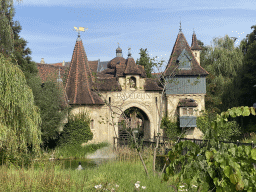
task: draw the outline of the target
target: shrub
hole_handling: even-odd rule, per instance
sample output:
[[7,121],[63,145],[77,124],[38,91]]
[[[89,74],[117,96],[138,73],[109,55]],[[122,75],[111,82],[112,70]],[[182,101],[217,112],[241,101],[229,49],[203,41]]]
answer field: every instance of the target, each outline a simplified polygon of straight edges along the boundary
[[[232,141],[241,134],[241,129],[237,122],[235,121],[229,121],[222,125],[222,127],[218,127],[214,130],[217,134],[218,136],[218,140],[222,141],[224,140],[228,141]],[[201,115],[201,116],[197,118],[197,127],[202,131],[205,136],[205,139],[211,139],[211,135],[210,131],[214,131],[211,127],[211,122],[216,119],[216,116],[214,114],[210,114],[207,112],[206,112]]]
[[87,113],[81,113],[77,115],[70,115],[68,119],[68,123],[64,126],[63,131],[60,136],[59,143],[59,145],[81,144],[87,142],[93,138],[93,134],[90,129],[90,119]]
[[181,132],[181,130],[179,126],[179,122],[178,121],[174,122],[176,121],[172,121],[167,117],[169,116],[166,116],[162,118],[161,125],[161,129],[164,129],[165,133],[168,138],[175,138],[179,136]]

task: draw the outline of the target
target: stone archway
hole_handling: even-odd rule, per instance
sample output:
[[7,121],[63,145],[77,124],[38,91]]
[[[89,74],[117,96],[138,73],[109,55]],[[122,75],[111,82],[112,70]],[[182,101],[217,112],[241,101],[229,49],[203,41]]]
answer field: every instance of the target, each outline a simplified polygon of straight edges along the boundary
[[[137,130],[136,135],[137,135],[139,139],[144,139],[142,140],[147,141],[151,140],[151,132],[152,124],[153,122],[152,117],[148,110],[144,107],[134,103],[132,104],[127,105],[121,109],[124,111],[124,118],[121,114],[118,120],[118,137],[124,139],[122,138],[128,137],[127,130],[131,131],[136,130]],[[124,144],[127,142],[123,142]]]

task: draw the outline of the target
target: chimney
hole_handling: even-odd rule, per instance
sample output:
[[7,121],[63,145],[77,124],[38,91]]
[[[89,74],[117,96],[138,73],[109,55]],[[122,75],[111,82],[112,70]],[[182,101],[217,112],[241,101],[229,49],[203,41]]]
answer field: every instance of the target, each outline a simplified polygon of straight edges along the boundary
[[65,61],[63,60],[62,66],[65,66]]
[[45,64],[44,58],[41,58],[41,59],[40,63],[43,64]]

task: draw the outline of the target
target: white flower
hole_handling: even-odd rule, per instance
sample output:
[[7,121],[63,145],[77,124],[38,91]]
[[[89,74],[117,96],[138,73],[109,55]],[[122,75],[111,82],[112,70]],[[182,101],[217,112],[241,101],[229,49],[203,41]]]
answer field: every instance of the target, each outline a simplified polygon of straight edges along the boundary
[[146,189],[146,186],[142,186],[142,189]]
[[98,188],[101,188],[102,187],[101,183],[99,186],[98,184]]
[[138,184],[141,182],[139,181],[135,182]]
[[183,185],[181,186],[179,187],[181,188],[186,187]]
[[136,183],[135,182],[135,187],[138,188],[140,187],[140,184]]
[[95,187],[97,190],[98,186],[98,185],[96,185]]
[[116,184],[116,187],[118,187],[120,186]]
[[198,187],[196,185],[192,185],[192,187]]

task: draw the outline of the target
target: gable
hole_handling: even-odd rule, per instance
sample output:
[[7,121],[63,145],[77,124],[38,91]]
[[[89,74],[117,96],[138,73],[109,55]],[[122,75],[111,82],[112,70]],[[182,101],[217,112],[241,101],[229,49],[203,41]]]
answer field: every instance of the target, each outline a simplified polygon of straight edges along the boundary
[[187,49],[183,49],[182,53],[181,53],[177,59],[178,61],[178,69],[185,70],[190,70],[191,68],[191,64],[192,58],[186,50]]

